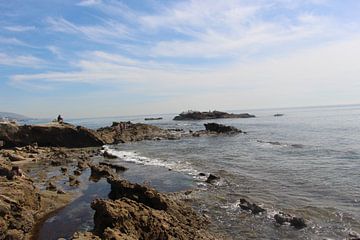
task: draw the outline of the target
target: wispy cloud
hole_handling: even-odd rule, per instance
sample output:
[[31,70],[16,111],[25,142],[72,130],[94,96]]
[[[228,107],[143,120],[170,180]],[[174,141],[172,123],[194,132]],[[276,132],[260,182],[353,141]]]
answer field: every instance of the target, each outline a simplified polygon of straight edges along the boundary
[[0,35],[0,44],[9,45],[16,45],[23,46],[27,46],[29,45],[24,42],[16,38],[12,37],[1,37]]
[[34,68],[38,68],[45,64],[45,61],[39,58],[29,55],[11,55],[11,56],[5,53],[1,53],[0,51],[0,65],[11,66],[16,66]]
[[82,6],[88,6],[100,4],[102,1],[100,0],[84,0],[80,1],[77,5]]
[[16,32],[21,32],[32,31],[36,29],[35,26],[27,26],[16,25],[12,26],[7,26],[3,28],[7,30],[9,31]]
[[46,20],[51,30],[64,33],[71,34],[77,34],[90,40],[103,43],[110,42],[114,42],[114,40],[124,39],[128,39],[130,36],[128,28],[124,24],[110,20],[105,21],[101,24],[97,25],[80,25],[70,22],[63,18],[53,18],[51,17]]

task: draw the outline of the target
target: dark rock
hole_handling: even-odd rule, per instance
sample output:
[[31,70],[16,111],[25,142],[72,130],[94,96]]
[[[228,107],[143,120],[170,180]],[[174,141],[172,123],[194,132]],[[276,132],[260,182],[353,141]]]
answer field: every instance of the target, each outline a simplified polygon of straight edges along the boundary
[[80,171],[82,171],[87,168],[89,167],[88,162],[84,160],[80,160],[80,162],[79,160],[77,166]]
[[143,119],[146,121],[157,120],[161,120],[164,118],[160,117],[155,117],[157,118],[147,118]]
[[52,160],[50,163],[50,165],[55,166],[60,166],[62,164],[61,161],[57,160]]
[[251,118],[256,116],[247,113],[237,114],[223,112],[217,111],[202,112],[198,111],[187,111],[189,112],[184,112],[175,117],[173,120],[199,120],[210,119],[229,118]]
[[306,223],[304,219],[299,217],[293,216],[292,215],[281,212],[277,213],[279,214],[275,214],[274,218],[277,223],[281,225],[287,223],[294,227],[298,229],[301,229],[307,227]]
[[117,156],[112,154],[107,151],[104,151],[103,155],[105,158],[112,159],[116,159],[117,157]]
[[75,170],[73,171],[74,175],[79,176],[81,175],[81,171],[77,170]]
[[254,203],[252,203],[247,200],[243,198],[240,199],[240,205],[239,203],[240,208],[246,211],[250,211],[252,214],[256,215],[258,214],[266,211],[265,209]]
[[60,169],[62,173],[66,173],[68,170],[68,168],[66,167],[61,167],[61,169]]
[[208,124],[204,124],[206,131],[209,131],[219,133],[241,133],[241,130],[238,129],[232,126],[228,126],[216,123],[206,123]]
[[284,116],[284,114],[276,113],[278,114],[274,114],[274,117],[279,117]]
[[211,184],[212,183],[213,183],[221,178],[212,174],[210,174],[207,179],[206,182],[207,183]]
[[201,173],[198,174],[198,176],[206,176],[206,174],[201,172]]

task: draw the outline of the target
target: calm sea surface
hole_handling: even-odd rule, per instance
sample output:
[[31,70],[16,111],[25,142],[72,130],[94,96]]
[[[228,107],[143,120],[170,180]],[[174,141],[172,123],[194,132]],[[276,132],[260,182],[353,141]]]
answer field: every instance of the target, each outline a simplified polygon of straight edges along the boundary
[[[117,161],[136,165],[136,174],[128,174],[135,181],[137,175],[141,174],[141,170],[156,167],[165,171],[170,168],[177,173],[181,173],[184,177],[175,177],[176,181],[171,180],[171,177],[161,179],[161,174],[147,174],[140,179],[160,188],[165,186],[165,190],[178,189],[177,185],[182,185],[181,181],[192,181],[191,185],[195,188],[194,195],[196,199],[193,204],[195,208],[213,219],[212,230],[223,231],[234,239],[346,239],[350,230],[360,232],[360,105],[347,106],[247,111],[257,117],[246,119],[229,119],[202,121],[172,121],[173,115],[162,115],[163,120],[145,122],[165,128],[182,128],[186,130],[201,130],[206,122],[216,122],[237,127],[248,133],[229,136],[218,136],[194,138],[186,138],[179,140],[151,141],[108,146],[120,157]],[[302,230],[296,230],[291,227],[276,225],[272,217],[278,210],[301,216],[308,220],[309,227]],[[68,122],[93,128],[110,125],[112,121],[129,120],[136,122],[144,122],[144,115],[135,117],[107,118],[73,120]],[[241,211],[238,206],[239,198],[247,196],[253,201],[263,205],[267,210],[267,214],[255,217]],[[204,179],[197,176],[199,172],[212,173],[221,177],[221,181],[214,185],[204,184]],[[283,113],[283,117],[273,117],[277,113]]]

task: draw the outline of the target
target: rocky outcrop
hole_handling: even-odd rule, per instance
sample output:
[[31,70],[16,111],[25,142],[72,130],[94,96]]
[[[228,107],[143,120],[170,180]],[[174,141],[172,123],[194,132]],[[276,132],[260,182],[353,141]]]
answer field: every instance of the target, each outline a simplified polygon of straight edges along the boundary
[[66,147],[72,148],[81,147],[85,147],[100,146],[105,144],[96,132],[86,128],[78,126],[78,127],[68,124],[64,124],[52,123],[44,125],[19,125],[11,123],[0,123],[0,140],[4,142],[4,147],[12,147],[30,145],[35,143],[39,146]]
[[145,140],[164,139],[172,139],[179,138],[174,134],[169,131],[160,128],[156,126],[145,124],[140,123],[122,122],[114,122],[111,127],[106,127],[98,129],[97,132],[101,137],[106,144],[112,144],[129,142]]
[[204,124],[206,131],[214,132],[219,133],[241,133],[242,131],[232,126],[227,126],[222,124],[214,123],[207,123],[205,124]]
[[107,179],[111,186],[110,200],[102,199],[97,199],[92,202],[91,207],[95,210],[94,221],[95,226],[93,233],[76,233],[73,239],[103,239],[107,240],[114,239],[121,239],[134,240],[141,239],[145,240],[160,239],[178,239],[182,240],[189,239],[218,239],[206,231],[205,227],[207,223],[205,219],[199,216],[189,207],[183,203],[176,200],[172,200],[169,196],[164,195],[149,187],[131,183],[125,180],[111,178]]
[[251,118],[256,116],[247,113],[237,114],[229,113],[218,111],[201,112],[199,111],[187,111],[189,112],[184,112],[173,118],[175,119],[172,120],[200,120],[211,119],[230,118]]

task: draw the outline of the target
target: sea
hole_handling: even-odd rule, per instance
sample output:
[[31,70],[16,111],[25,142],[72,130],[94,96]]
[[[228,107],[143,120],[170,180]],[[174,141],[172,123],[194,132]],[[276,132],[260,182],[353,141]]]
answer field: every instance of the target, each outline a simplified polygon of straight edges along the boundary
[[[247,134],[209,136],[203,137],[188,137],[177,140],[145,141],[105,146],[108,150],[119,157],[116,161],[130,169],[122,175],[132,181],[148,184],[163,192],[173,192],[192,189],[189,201],[197,212],[211,219],[210,229],[214,232],[223,234],[230,239],[350,239],[349,233],[360,232],[360,105],[293,108],[236,111],[228,111],[235,113],[247,112],[257,116],[253,118],[224,119],[193,121],[173,121],[173,114],[67,120],[71,123],[95,129],[101,127],[111,125],[113,121],[127,121],[148,123],[164,128],[177,128],[194,131],[204,129],[204,123],[213,122],[233,126],[242,130]],[[109,190],[105,182],[97,185],[90,184],[82,197],[44,222],[39,239],[49,239],[48,234],[56,229],[60,232],[54,239],[65,232],[59,228],[59,222],[66,222],[71,225],[69,236],[76,230],[91,230],[93,213],[89,205],[96,192],[101,192],[104,197]],[[308,226],[300,230],[288,225],[280,225],[275,222],[274,215],[283,212],[305,218]],[[266,209],[265,213],[256,216],[239,208],[240,198],[246,198]],[[206,177],[199,173],[212,174],[217,176],[221,179],[213,184],[205,183]],[[162,120],[144,121],[144,117],[162,117]],[[86,206],[79,210],[81,203]],[[76,222],[71,223],[76,218],[78,222],[78,228]],[[284,114],[276,117],[275,114]]]

